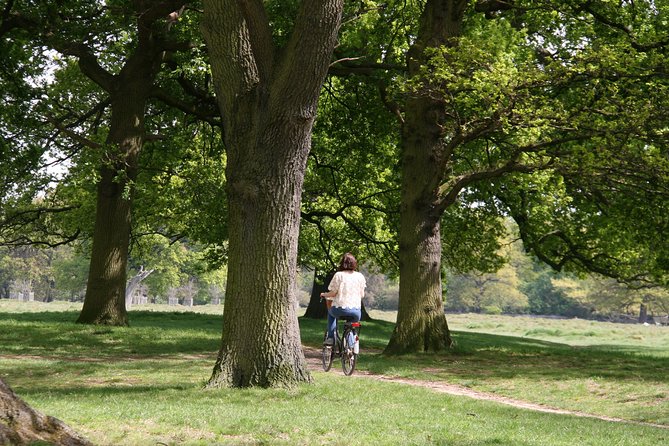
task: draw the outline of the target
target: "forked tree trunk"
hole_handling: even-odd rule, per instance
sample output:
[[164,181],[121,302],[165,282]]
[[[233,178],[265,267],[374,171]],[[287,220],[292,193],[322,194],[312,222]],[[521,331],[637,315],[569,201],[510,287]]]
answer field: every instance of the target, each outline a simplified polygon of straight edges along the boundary
[[[400,287],[397,323],[385,352],[393,354],[444,350],[452,344],[442,302],[440,222],[444,207],[439,189],[447,174],[445,167],[451,155],[445,133],[447,119],[443,103],[439,99],[418,93],[408,98],[405,109],[405,119],[402,130],[402,186],[400,216],[399,251],[400,263]],[[426,49],[448,45],[453,37],[460,35],[463,16],[468,0],[428,0],[425,5],[417,39],[408,51],[407,60],[408,71],[414,77],[418,76],[427,60]]]
[[15,445],[48,444],[70,446],[92,446],[92,444],[58,419],[43,414],[31,408],[11,390],[4,381],[0,378],[0,445]]
[[134,293],[142,282],[154,271],[154,269],[146,270],[141,266],[137,274],[127,282],[125,290],[125,300],[126,310],[130,310],[132,306],[132,298]]
[[236,2],[204,1],[203,32],[208,45],[217,97],[222,114],[228,159],[226,168],[228,191],[229,262],[221,348],[209,383],[209,387],[288,386],[311,380],[302,349],[296,311],[297,244],[302,187],[319,92],[325,77],[336,39],[343,5],[342,0],[311,0],[302,2],[292,35],[284,48],[276,48],[273,43],[270,24],[261,1]]

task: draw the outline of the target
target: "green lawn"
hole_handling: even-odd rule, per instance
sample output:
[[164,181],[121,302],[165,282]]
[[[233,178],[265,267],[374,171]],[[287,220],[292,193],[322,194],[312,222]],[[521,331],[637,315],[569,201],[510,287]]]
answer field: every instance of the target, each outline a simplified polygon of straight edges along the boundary
[[[221,328],[221,307],[203,307],[181,312],[164,306],[153,312],[144,307],[132,312],[130,328],[89,327],[72,323],[79,307],[66,304],[21,304],[0,299],[0,374],[21,396],[38,409],[63,420],[100,445],[347,444],[377,445],[656,445],[669,443],[669,429],[522,410],[499,404],[437,393],[428,389],[373,380],[359,374],[347,379],[339,373],[313,372],[314,384],[291,389],[202,390],[214,364]],[[458,347],[446,355],[421,354],[408,357],[385,357],[380,354],[392,330],[392,322],[380,320],[363,324],[360,369],[393,376],[442,381],[555,407],[669,425],[669,388],[667,376],[669,331],[666,327],[612,326],[582,321],[551,321],[495,316],[448,316]],[[320,343],[325,322],[301,319],[304,344],[316,346]],[[657,329],[640,339],[634,339],[643,328]]]

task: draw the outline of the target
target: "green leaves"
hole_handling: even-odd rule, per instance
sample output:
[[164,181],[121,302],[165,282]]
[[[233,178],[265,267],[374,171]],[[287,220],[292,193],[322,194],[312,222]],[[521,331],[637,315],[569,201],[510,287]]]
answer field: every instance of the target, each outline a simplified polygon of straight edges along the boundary
[[[353,78],[347,79],[331,78],[320,101],[319,116],[315,127],[302,200],[302,224],[300,238],[300,260],[323,271],[329,271],[344,252],[353,251],[361,263],[368,259],[392,269],[395,260],[394,235],[396,230],[393,221],[398,199],[398,173],[396,169],[397,151],[395,131],[391,117],[381,105],[373,84]],[[323,259],[324,252],[330,259]]]

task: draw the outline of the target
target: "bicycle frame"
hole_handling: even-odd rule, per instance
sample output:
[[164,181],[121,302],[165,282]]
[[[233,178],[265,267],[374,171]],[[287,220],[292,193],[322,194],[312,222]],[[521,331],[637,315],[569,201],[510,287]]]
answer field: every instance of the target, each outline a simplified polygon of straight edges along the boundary
[[[324,345],[323,350],[323,367],[326,372],[330,369],[335,356],[340,357],[342,361],[342,368],[345,375],[350,375],[353,373],[359,352],[359,333],[361,325],[360,322],[353,322],[338,318],[335,328],[334,335],[334,341],[333,345]],[[340,337],[338,328],[340,320],[344,320],[344,328]],[[348,333],[352,333],[353,337],[350,341]],[[325,337],[328,337],[326,331]]]

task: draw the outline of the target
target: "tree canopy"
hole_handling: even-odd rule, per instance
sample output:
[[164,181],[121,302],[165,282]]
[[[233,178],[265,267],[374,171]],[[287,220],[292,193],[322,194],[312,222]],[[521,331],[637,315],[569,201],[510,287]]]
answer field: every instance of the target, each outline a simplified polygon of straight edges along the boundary
[[[92,262],[88,291],[118,305],[128,268],[127,249],[160,246],[166,257],[190,241],[206,242],[208,258],[227,265],[229,274],[223,343],[211,384],[265,385],[306,380],[293,306],[296,264],[307,264],[325,274],[344,250],[399,276],[400,310],[389,352],[442,350],[451,343],[443,308],[442,272],[474,272],[480,288],[516,283],[519,278],[503,267],[502,243],[513,218],[525,250],[555,270],[575,274],[593,272],[642,291],[669,284],[669,183],[667,51],[669,3],[662,1],[477,1],[455,0],[343,2],[339,0],[204,2],[204,14],[195,1],[81,3],[73,0],[52,5],[7,1],[0,21],[2,107],[0,135],[0,244],[62,244],[81,236],[89,238],[96,260],[121,252],[113,278]],[[584,302],[615,297],[615,292],[575,290],[563,276],[560,293]],[[507,308],[535,304],[534,294],[510,296]],[[121,309],[119,317],[89,313],[83,320],[125,323]],[[257,343],[244,342],[258,326]],[[153,239],[156,234],[167,238],[166,247]],[[656,299],[649,294],[636,302]]]

